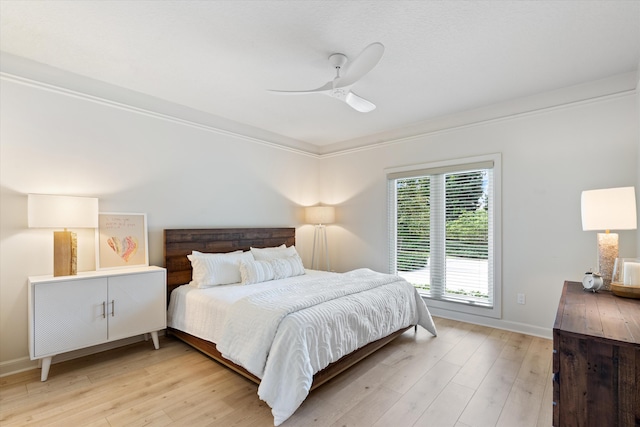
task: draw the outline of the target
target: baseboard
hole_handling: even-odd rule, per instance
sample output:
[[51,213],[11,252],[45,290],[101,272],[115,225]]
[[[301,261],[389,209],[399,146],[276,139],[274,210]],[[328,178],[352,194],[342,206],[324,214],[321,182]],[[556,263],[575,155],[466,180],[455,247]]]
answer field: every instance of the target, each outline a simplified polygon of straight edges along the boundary
[[[60,354],[53,357],[52,364],[58,363],[97,353],[109,350],[131,344],[143,341],[150,340],[150,334],[143,334],[94,346]],[[38,368],[39,366],[39,360],[32,360],[28,356],[0,363],[0,377],[2,377]],[[159,331],[158,334],[160,336],[164,335],[164,331]]]
[[11,360],[3,362],[0,362],[0,377],[2,377],[37,368],[37,361],[32,361],[28,356],[20,358]]
[[432,315],[443,318],[481,325],[490,327],[539,337],[547,339],[552,339],[552,328],[544,328],[527,324],[486,317],[434,308],[429,308]]

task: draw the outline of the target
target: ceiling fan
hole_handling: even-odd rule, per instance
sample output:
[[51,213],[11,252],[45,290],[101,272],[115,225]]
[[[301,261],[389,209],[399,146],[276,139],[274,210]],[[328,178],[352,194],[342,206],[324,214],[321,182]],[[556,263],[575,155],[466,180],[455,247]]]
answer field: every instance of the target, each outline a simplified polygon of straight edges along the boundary
[[335,53],[329,56],[329,62],[336,69],[336,74],[335,78],[319,88],[303,91],[293,91],[269,90],[275,93],[289,95],[300,95],[318,93],[324,94],[338,99],[344,102],[356,110],[364,113],[372,111],[376,108],[375,104],[355,94],[351,89],[354,84],[375,67],[382,57],[384,50],[384,46],[378,41],[367,46],[363,50],[349,65],[342,76],[341,72],[347,63],[348,59],[346,55],[339,53]]

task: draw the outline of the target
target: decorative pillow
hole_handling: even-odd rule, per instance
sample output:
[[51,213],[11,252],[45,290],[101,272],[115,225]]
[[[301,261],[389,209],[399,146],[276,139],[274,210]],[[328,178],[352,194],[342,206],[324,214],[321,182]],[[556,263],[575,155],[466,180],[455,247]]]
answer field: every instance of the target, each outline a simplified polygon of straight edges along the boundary
[[258,261],[275,259],[278,258],[284,258],[298,255],[297,251],[294,246],[288,247],[284,244],[278,247],[266,248],[255,248],[251,247],[250,250],[253,255],[254,259]]
[[192,285],[199,288],[236,283],[241,281],[239,266],[240,261],[253,261],[253,256],[250,251],[244,252],[241,250],[229,253],[202,253],[194,250],[192,254],[187,256],[191,263],[193,271],[192,276]]
[[301,258],[297,255],[284,258],[279,258],[268,260],[240,261],[240,274],[243,285],[251,284],[297,276],[305,274],[305,270]]
[[273,280],[275,276],[275,273],[270,261],[241,261],[239,268],[241,279],[241,283],[245,285],[258,283]]

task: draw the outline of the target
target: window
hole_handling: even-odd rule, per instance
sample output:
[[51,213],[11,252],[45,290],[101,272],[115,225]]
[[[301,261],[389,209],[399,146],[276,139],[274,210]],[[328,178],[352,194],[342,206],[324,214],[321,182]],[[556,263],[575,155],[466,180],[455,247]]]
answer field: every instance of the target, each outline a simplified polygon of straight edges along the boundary
[[389,191],[390,260],[391,273],[403,277],[415,286],[423,296],[432,300],[430,305],[441,308],[500,318],[499,229],[499,173],[500,155],[480,157],[393,170],[388,173]]

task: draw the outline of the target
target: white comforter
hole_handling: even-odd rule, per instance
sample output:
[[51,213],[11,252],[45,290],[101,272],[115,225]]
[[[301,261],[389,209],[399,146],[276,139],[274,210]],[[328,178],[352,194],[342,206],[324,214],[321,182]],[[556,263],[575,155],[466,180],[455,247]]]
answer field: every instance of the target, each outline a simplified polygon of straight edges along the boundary
[[311,386],[313,375],[341,357],[365,345],[411,324],[419,324],[436,336],[435,325],[423,301],[414,287],[403,279],[396,276],[377,273],[366,268],[347,273],[314,280],[290,281],[284,286],[242,298],[230,306],[227,312],[221,338],[217,344],[218,350],[227,358],[242,366],[261,379],[258,394],[272,409],[276,426],[290,417],[305,399]]

